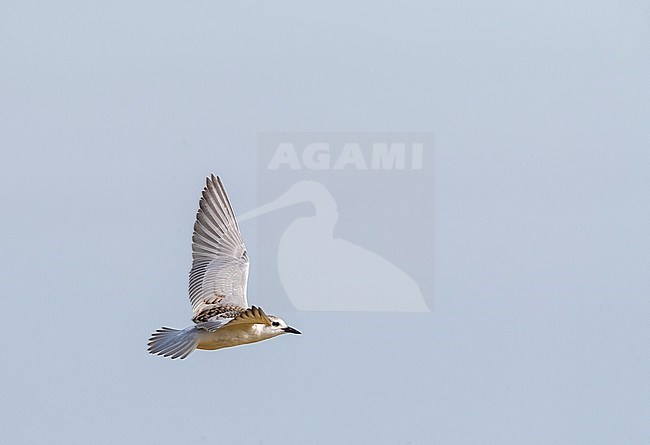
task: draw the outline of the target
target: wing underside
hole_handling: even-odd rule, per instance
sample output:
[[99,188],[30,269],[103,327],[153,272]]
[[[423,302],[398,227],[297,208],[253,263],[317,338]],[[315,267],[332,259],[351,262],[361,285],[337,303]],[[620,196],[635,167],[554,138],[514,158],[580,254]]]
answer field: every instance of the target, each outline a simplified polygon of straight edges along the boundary
[[189,276],[189,295],[195,322],[203,322],[210,319],[234,317],[248,306],[246,297],[249,262],[248,257],[234,213],[220,178],[212,175],[207,180],[200,201],[192,238],[193,263]]

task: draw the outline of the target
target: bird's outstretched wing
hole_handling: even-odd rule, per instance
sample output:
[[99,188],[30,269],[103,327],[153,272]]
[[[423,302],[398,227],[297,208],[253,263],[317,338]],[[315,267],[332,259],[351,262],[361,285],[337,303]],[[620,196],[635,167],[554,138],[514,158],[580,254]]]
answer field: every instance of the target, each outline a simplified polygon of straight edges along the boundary
[[192,239],[192,250],[193,260],[189,278],[189,295],[195,322],[207,321],[210,317],[206,317],[211,311],[214,315],[229,316],[228,312],[233,311],[233,316],[248,307],[247,298],[247,283],[249,268],[249,260],[234,213],[220,178],[212,175],[207,179],[200,201]]

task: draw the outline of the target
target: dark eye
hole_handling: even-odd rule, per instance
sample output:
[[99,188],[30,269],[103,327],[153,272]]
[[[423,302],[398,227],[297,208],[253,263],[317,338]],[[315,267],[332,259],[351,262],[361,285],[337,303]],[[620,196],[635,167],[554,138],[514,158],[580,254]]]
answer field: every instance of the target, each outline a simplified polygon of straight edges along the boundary
[[279,322],[272,322],[272,326],[276,326],[275,327],[279,326]]

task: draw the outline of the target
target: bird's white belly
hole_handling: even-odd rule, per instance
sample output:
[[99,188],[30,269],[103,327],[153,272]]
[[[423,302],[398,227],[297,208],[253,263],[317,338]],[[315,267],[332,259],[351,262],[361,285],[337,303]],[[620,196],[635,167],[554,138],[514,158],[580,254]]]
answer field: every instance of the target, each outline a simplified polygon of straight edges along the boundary
[[199,331],[199,341],[197,349],[212,350],[235,346],[244,344],[253,343],[270,338],[272,336],[264,335],[258,325],[252,325],[248,326],[243,326],[236,328],[218,329],[213,332]]

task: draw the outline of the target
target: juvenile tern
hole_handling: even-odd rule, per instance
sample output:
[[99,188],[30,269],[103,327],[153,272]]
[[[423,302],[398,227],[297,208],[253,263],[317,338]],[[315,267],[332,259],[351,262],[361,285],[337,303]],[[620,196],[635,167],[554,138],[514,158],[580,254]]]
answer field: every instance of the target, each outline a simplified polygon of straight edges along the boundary
[[193,261],[189,276],[189,296],[193,314],[193,325],[181,330],[164,327],[153,332],[148,343],[148,352],[163,356],[184,359],[196,349],[213,350],[261,341],[287,333],[300,334],[298,330],[287,325],[281,318],[266,314],[261,308],[254,306],[249,307],[247,300],[247,282],[249,270],[249,260],[234,213],[220,178],[212,175],[207,179],[200,201],[192,238],[192,251]]

